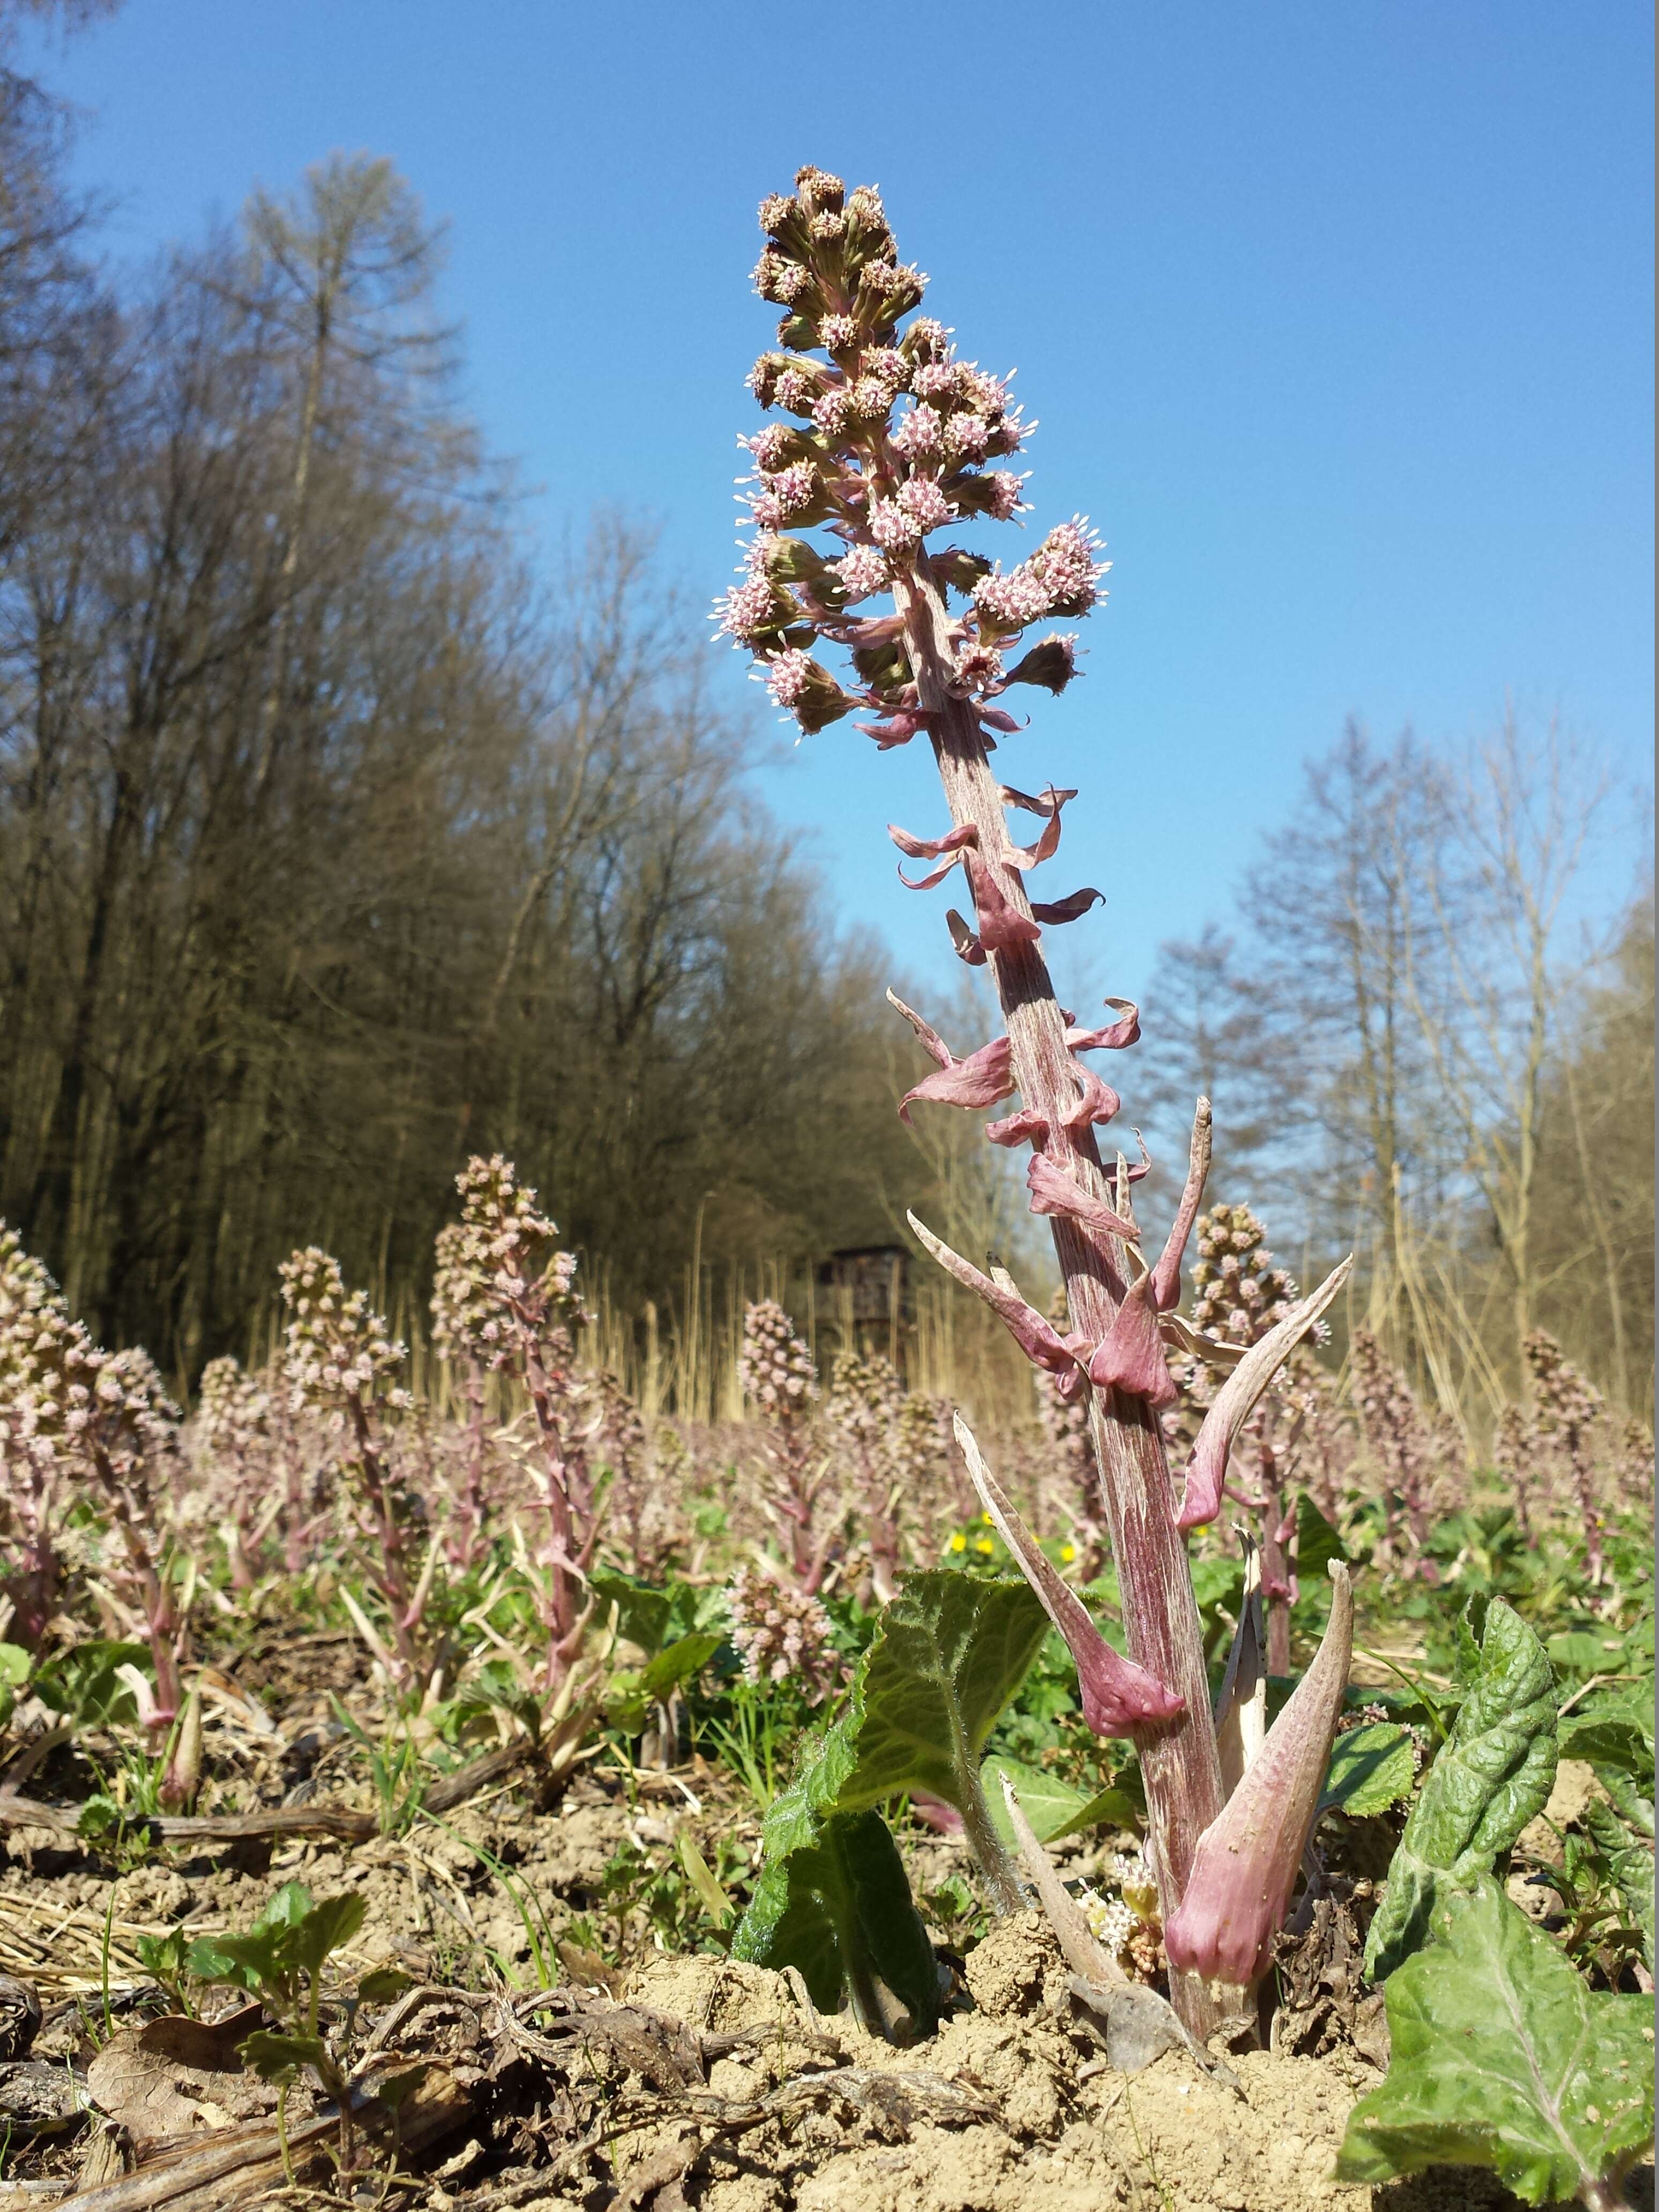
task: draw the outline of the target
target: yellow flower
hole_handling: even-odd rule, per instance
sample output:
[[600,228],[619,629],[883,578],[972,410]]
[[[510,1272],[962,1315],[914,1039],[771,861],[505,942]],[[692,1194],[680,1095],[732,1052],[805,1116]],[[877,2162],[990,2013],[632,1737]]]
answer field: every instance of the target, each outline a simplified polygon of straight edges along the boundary
[[988,1528],[994,1526],[994,1517],[990,1512],[983,1511],[981,1516],[981,1523]]
[[1077,1556],[1075,1547],[1068,1542],[1060,1547],[1060,1558],[1062,1565],[1069,1565],[1074,1562]]
[[949,1549],[954,1553],[961,1553],[965,1551],[967,1540],[962,1533],[958,1532],[952,1534],[949,1540]]
[[988,1537],[981,1537],[976,1540],[975,1550],[985,1556],[993,1556],[995,1548],[993,1540]]

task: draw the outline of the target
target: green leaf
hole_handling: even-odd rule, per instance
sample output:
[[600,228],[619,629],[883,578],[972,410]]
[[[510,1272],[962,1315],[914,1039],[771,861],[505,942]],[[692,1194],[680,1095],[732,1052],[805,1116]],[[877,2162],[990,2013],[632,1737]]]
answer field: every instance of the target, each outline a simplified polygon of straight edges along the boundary
[[252,1990],[274,1982],[280,1972],[283,1936],[280,1930],[258,1929],[243,1934],[230,1934],[197,1939],[189,1948],[188,1963],[191,1974],[202,1981]]
[[939,1569],[914,1574],[880,1616],[874,1638],[859,1668],[848,1711],[836,1727],[852,1753],[832,1799],[837,1811],[860,1810],[900,1791],[921,1790],[962,1809],[977,1795],[979,1756],[994,1725],[1034,1660],[1049,1626],[1041,1603],[1024,1579],[997,1579]]
[[1627,1923],[1641,1936],[1643,1960],[1651,1974],[1655,1954],[1655,1858],[1652,1848],[1632,1837],[1614,1812],[1593,1799],[1584,1808],[1582,1816],[1585,1827],[1601,1855],[1625,1907]]
[[1652,1784],[1655,1766],[1654,1685],[1650,1679],[1594,1692],[1559,1723],[1560,1755],[1584,1760],[1596,1766],[1608,1765],[1639,1782]]
[[1547,1653],[1558,1673],[1587,1677],[1620,1669],[1622,1645],[1616,1643],[1610,1652],[1607,1638],[1585,1631],[1571,1631],[1553,1635],[1547,1643]]
[[980,1772],[993,1824],[1006,1846],[1014,1847],[1014,1834],[1002,1793],[1002,1778],[1010,1780],[1024,1813],[1040,1842],[1055,1841],[1103,1824],[1131,1828],[1139,1826],[1136,1811],[1126,1792],[1110,1786],[1088,1796],[1046,1770],[998,1753],[985,1759]]
[[652,1657],[659,1651],[669,1632],[673,1610],[673,1599],[668,1592],[650,1586],[617,1571],[600,1571],[590,1576],[590,1584],[604,1609],[614,1603],[618,1611],[617,1628],[619,1636]]
[[1411,1796],[1416,1771],[1413,1742],[1407,1730],[1390,1723],[1367,1724],[1336,1736],[1319,1809],[1337,1809],[1354,1820],[1379,1814]]
[[136,1723],[137,1708],[131,1689],[118,1677],[119,1668],[131,1664],[147,1674],[154,1672],[149,1646],[135,1642],[95,1641],[73,1647],[42,1667],[33,1686],[44,1704],[77,1729]]
[[288,1934],[283,1942],[283,1959],[314,1976],[330,1954],[350,1941],[362,1925],[367,1915],[367,1901],[360,1893],[348,1893],[318,1902]]
[[89,1796],[82,1805],[76,1819],[76,1834],[83,1839],[94,1840],[118,1832],[125,1825],[123,1809],[112,1796],[100,1792]]
[[386,2077],[377,2083],[374,2093],[376,2101],[395,2112],[405,2103],[430,2070],[430,2062],[419,2061],[404,2071]]
[[1547,1802],[1556,1768],[1556,1702],[1553,1674],[1539,1638],[1509,1605],[1496,1597],[1487,1604],[1474,1673],[1450,1735],[1422,1786],[1390,1866],[1386,1889],[1370,1927],[1365,1957],[1366,1972],[1380,1981],[1425,1941],[1430,1915],[1443,1895],[1486,1872]]
[[725,1639],[721,1632],[705,1631],[681,1637],[661,1649],[639,1674],[639,1687],[650,1698],[660,1701],[707,1666]]
[[1466,1892],[1443,1892],[1432,1911],[1434,1942],[1407,1960],[1389,1979],[1384,1994],[1393,2052],[1386,2081],[1354,2106],[1339,2159],[1338,2179],[1353,2184],[1380,2182],[1436,2164],[1486,2166],[1528,2204],[1555,2203],[1617,2177],[1652,2140],[1653,2004],[1644,1996],[1592,1991],[1562,1951],[1508,1900],[1496,1880],[1476,1875]]
[[1328,1593],[1328,1565],[1334,1560],[1350,1562],[1351,1557],[1337,1528],[1319,1511],[1305,1492],[1297,1498],[1296,1569],[1299,1584],[1304,1595],[1314,1590]]
[[283,1884],[267,1902],[255,1923],[256,1930],[276,1930],[297,1927],[313,1909],[313,1900],[308,1887],[302,1882],[292,1880]]
[[320,2072],[330,2064],[326,2045],[319,2037],[292,2035],[258,2029],[242,2041],[237,2048],[245,2063],[264,2080],[278,2085],[292,2079],[301,2066],[309,2064]]
[[891,1834],[878,1813],[832,1814],[814,1826],[813,1838],[768,1862],[732,1942],[732,1957],[774,1968],[799,1967],[815,2004],[828,2012],[838,2008],[845,1986],[861,2025],[879,2034],[885,2025],[875,1985],[879,1980],[907,2009],[917,2030],[931,2033],[939,2015],[938,1971],[930,1942],[912,1901],[905,1870]]
[[27,1680],[33,1656],[26,1648],[10,1643],[0,1642],[0,1683],[19,1687]]
[[415,1985],[414,1978],[403,1970],[392,1966],[373,1969],[361,1978],[356,1988],[356,1999],[362,2003],[377,2004],[391,2002]]

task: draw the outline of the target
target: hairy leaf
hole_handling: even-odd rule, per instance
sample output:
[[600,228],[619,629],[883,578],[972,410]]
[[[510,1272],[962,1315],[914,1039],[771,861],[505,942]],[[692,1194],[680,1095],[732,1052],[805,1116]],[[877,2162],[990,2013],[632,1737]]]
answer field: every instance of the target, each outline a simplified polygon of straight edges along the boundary
[[[1547,1802],[1556,1768],[1556,1704],[1553,1674],[1540,1640],[1511,1607],[1495,1597],[1486,1607],[1469,1687],[1448,1741],[1441,1749],[1417,1799],[1389,1869],[1387,1888],[1370,1929],[1365,1969],[1375,1980],[1387,1977],[1425,1940],[1429,1918],[1440,1897],[1485,1874]],[[1463,1618],[1470,1626],[1473,1604]]]
[[1465,1891],[1444,1890],[1432,1910],[1432,1942],[1406,1961],[1388,1982],[1385,2000],[1393,2052],[1387,2080],[1351,2112],[1337,2172],[1346,2183],[1377,2183],[1433,2164],[1486,2166],[1528,2204],[1558,2202],[1617,2176],[1652,2140],[1653,2005],[1644,1997],[1592,1991],[1563,1952],[1509,1901],[1492,1877],[1475,1875]]
[[860,1809],[902,1790],[921,1790],[962,1809],[977,1792],[979,1756],[995,1722],[1026,1673],[1048,1632],[1048,1620],[1039,1600],[1024,1579],[990,1580],[945,1569],[915,1574],[884,1610],[858,1674],[849,1709],[831,1735],[843,1733],[852,1757],[836,1785],[834,1803],[840,1811]]
[[1603,1859],[1625,1907],[1626,1923],[1640,1936],[1643,1960],[1651,1974],[1655,1959],[1655,1858],[1652,1848],[1632,1835],[1612,1809],[1593,1800],[1584,1808],[1582,1820]]
[[1409,1731],[1391,1723],[1378,1723],[1359,1727],[1334,1738],[1320,1810],[1336,1809],[1356,1820],[1379,1814],[1410,1796],[1416,1774],[1413,1746]]
[[938,1971],[930,1942],[913,1904],[905,1870],[890,1832],[878,1813],[829,1814],[819,1821],[802,1805],[781,1826],[795,1832],[795,1819],[804,1813],[812,1834],[767,1863],[732,1942],[732,1957],[775,1968],[799,1967],[815,2004],[829,2012],[838,2008],[845,1987],[860,2025],[878,2034],[889,2026],[876,1984],[882,1983],[909,2013],[917,2028],[930,2032],[939,2013]]

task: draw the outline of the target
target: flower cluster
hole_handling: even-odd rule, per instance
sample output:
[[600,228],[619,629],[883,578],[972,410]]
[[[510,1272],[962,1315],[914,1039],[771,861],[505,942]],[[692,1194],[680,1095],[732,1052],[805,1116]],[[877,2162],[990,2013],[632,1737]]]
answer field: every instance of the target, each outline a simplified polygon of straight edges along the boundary
[[341,1424],[349,1407],[378,1406],[392,1412],[406,1412],[413,1403],[410,1391],[392,1382],[406,1359],[406,1346],[392,1339],[386,1320],[371,1310],[366,1291],[346,1292],[339,1262],[314,1245],[295,1252],[279,1268],[282,1300],[292,1316],[287,1326],[284,1370],[294,1411],[307,1407],[331,1414]]
[[518,1185],[514,1164],[498,1154],[488,1159],[475,1156],[456,1180],[463,1204],[462,1219],[439,1232],[433,1301],[434,1344],[442,1358],[472,1357],[495,1370],[508,1368],[515,1359],[515,1325],[574,1331],[586,1320],[575,1290],[576,1257],[557,1248],[557,1225],[538,1208],[536,1191]]
[[796,1335],[789,1315],[774,1300],[750,1304],[744,1313],[742,1344],[738,1360],[738,1380],[744,1395],[767,1418],[783,1424],[797,1423],[805,1418],[817,1393],[817,1372],[806,1346]]
[[741,1656],[745,1679],[757,1684],[792,1681],[799,1686],[807,1704],[818,1704],[841,1677],[842,1662],[833,1641],[832,1625],[823,1604],[814,1596],[779,1585],[754,1567],[740,1565],[726,1592],[732,1640]]
[[1533,1397],[1533,1433],[1540,1452],[1564,1462],[1581,1516],[1593,1585],[1602,1581],[1604,1516],[1591,1461],[1589,1436],[1606,1414],[1605,1400],[1578,1369],[1565,1359],[1557,1340],[1540,1329],[1530,1332],[1523,1340],[1522,1352],[1529,1371]]
[[223,1356],[207,1364],[201,1375],[194,1428],[199,1444],[212,1456],[241,1464],[253,1457],[268,1441],[273,1406],[270,1394],[256,1377],[247,1374],[234,1357]]
[[1423,1556],[1431,1531],[1434,1491],[1442,1470],[1443,1447],[1400,1373],[1389,1364],[1374,1334],[1364,1328],[1355,1330],[1352,1340],[1352,1391],[1366,1446],[1383,1478],[1385,1546],[1392,1549],[1397,1535],[1396,1516],[1403,1512],[1405,1537],[1424,1575],[1431,1571]]
[[1114,1898],[1085,1890],[1080,1900],[1090,1932],[1132,1979],[1151,1985],[1165,1966],[1156,1881],[1141,1852],[1110,1854],[1102,1868],[1119,1893]]
[[[1198,1259],[1193,1271],[1194,1291],[1190,1316],[1194,1328],[1224,1342],[1247,1346],[1255,1343],[1289,1314],[1302,1295],[1295,1279],[1276,1262],[1265,1243],[1266,1230],[1259,1218],[1247,1205],[1218,1205],[1200,1218],[1197,1225]],[[1328,1333],[1322,1322],[1310,1333],[1322,1339]]]
[[888,1444],[904,1400],[901,1382],[890,1361],[880,1356],[867,1358],[856,1352],[838,1352],[832,1367],[831,1388],[824,1407],[827,1419],[847,1442],[870,1453],[882,1449]]
[[[935,532],[981,520],[1009,521],[1024,509],[1022,475],[989,465],[1018,453],[1030,433],[1004,380],[957,358],[944,326],[925,316],[896,328],[922,299],[927,278],[902,263],[878,195],[809,167],[798,173],[795,194],[769,196],[759,212],[768,243],[753,275],[760,296],[783,307],[777,350],[762,356],[748,381],[762,407],[790,416],[740,441],[754,465],[741,494],[757,534],[747,548],[741,580],[716,606],[720,629],[757,658],[757,674],[805,731],[817,731],[860,706],[886,718],[874,731],[882,743],[904,743],[921,724],[915,669],[895,620],[855,618],[848,610],[885,589],[904,592],[921,579],[966,601],[948,637],[957,696],[985,702],[1016,681],[1060,690],[1076,671],[1072,639],[1048,639],[1008,669],[1002,652],[1028,625],[1048,617],[1084,615],[1097,601],[1106,566],[1084,518],[1059,526],[1029,558],[1006,573],[963,547],[929,548]],[[857,687],[848,690],[811,652],[821,637],[850,648]],[[823,526],[847,549],[832,557],[793,532]]]

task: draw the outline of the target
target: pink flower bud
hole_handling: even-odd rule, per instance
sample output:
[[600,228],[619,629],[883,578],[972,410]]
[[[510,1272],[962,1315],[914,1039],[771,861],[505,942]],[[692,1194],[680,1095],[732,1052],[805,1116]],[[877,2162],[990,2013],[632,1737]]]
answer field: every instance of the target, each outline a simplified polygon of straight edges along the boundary
[[1330,1618],[1318,1653],[1221,1813],[1200,1839],[1182,1903],[1164,1927],[1165,1949],[1172,1968],[1240,1991],[1249,1991],[1267,1969],[1316,1813],[1348,1676],[1352,1642],[1352,1599],[1347,1568],[1334,1560],[1329,1567],[1334,1587]]

